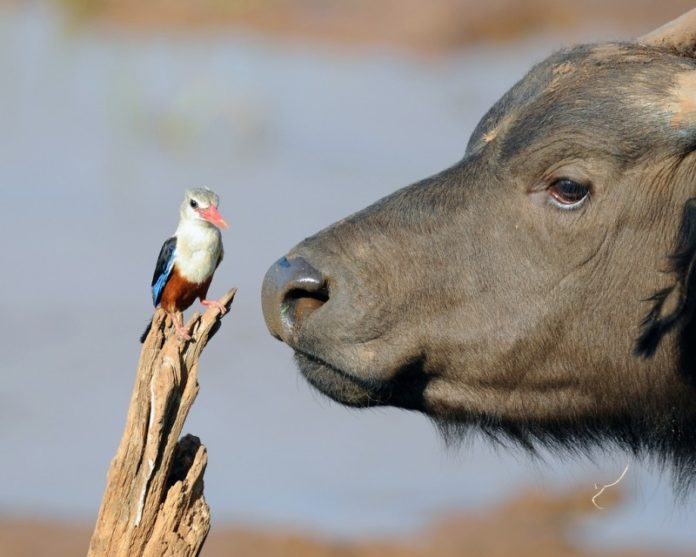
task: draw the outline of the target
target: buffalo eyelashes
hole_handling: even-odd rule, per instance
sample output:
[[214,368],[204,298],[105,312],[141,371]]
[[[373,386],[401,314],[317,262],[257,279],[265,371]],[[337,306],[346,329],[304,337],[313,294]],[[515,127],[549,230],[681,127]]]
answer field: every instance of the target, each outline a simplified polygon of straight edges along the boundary
[[670,266],[669,270],[675,277],[675,284],[658,292],[651,297],[653,307],[642,323],[641,333],[636,342],[634,351],[637,356],[649,357],[654,354],[662,338],[668,333],[677,327],[681,329],[681,339],[682,349],[693,344],[692,333],[693,320],[696,309],[696,198],[692,198],[685,204],[675,249],[669,260]]
[[552,204],[559,208],[566,210],[571,210],[580,208],[589,197],[591,189],[589,185],[583,184],[568,178],[559,178],[550,185],[547,190]]

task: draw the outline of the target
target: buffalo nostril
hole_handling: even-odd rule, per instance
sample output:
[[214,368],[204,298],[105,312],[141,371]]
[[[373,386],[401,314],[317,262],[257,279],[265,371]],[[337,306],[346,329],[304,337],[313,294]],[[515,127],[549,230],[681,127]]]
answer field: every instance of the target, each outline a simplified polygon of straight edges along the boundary
[[304,320],[313,312],[323,305],[329,299],[329,295],[326,281],[323,275],[303,258],[299,257],[288,259],[284,257],[279,260],[267,271],[262,288],[262,307],[265,320],[271,334],[283,340],[287,340],[301,325]]
[[311,313],[323,305],[328,299],[328,292],[325,287],[315,291],[311,291],[302,289],[295,289],[288,291],[281,303],[281,319],[289,330],[297,326]]

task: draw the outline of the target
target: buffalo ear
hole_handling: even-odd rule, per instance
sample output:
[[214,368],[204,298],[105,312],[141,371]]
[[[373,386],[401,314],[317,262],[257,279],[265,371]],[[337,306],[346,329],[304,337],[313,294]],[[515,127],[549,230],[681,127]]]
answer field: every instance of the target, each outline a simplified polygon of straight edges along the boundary
[[691,198],[685,204],[675,250],[669,259],[669,271],[676,276],[676,283],[672,286],[657,292],[652,298],[653,307],[642,323],[641,333],[636,342],[634,352],[637,356],[650,357],[654,354],[663,336],[678,326],[683,330],[689,329],[696,309],[696,198]]
[[673,50],[682,55],[692,57],[696,56],[696,8],[695,8],[638,39],[639,43],[646,45]]

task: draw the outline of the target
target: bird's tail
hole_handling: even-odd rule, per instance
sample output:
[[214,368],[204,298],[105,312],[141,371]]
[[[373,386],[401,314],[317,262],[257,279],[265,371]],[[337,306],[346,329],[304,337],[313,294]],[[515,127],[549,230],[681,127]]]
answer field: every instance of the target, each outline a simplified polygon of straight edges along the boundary
[[151,318],[150,320],[141,336],[140,337],[140,343],[144,343],[151,329],[153,321]]

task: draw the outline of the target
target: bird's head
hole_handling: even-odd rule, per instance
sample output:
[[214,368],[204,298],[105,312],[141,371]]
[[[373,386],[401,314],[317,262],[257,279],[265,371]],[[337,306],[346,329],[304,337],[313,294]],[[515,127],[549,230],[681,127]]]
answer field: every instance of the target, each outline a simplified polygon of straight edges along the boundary
[[206,188],[195,188],[186,191],[184,200],[181,206],[180,211],[181,219],[186,221],[195,222],[200,221],[209,223],[219,228],[228,228],[228,225],[218,211],[219,198],[216,193]]

